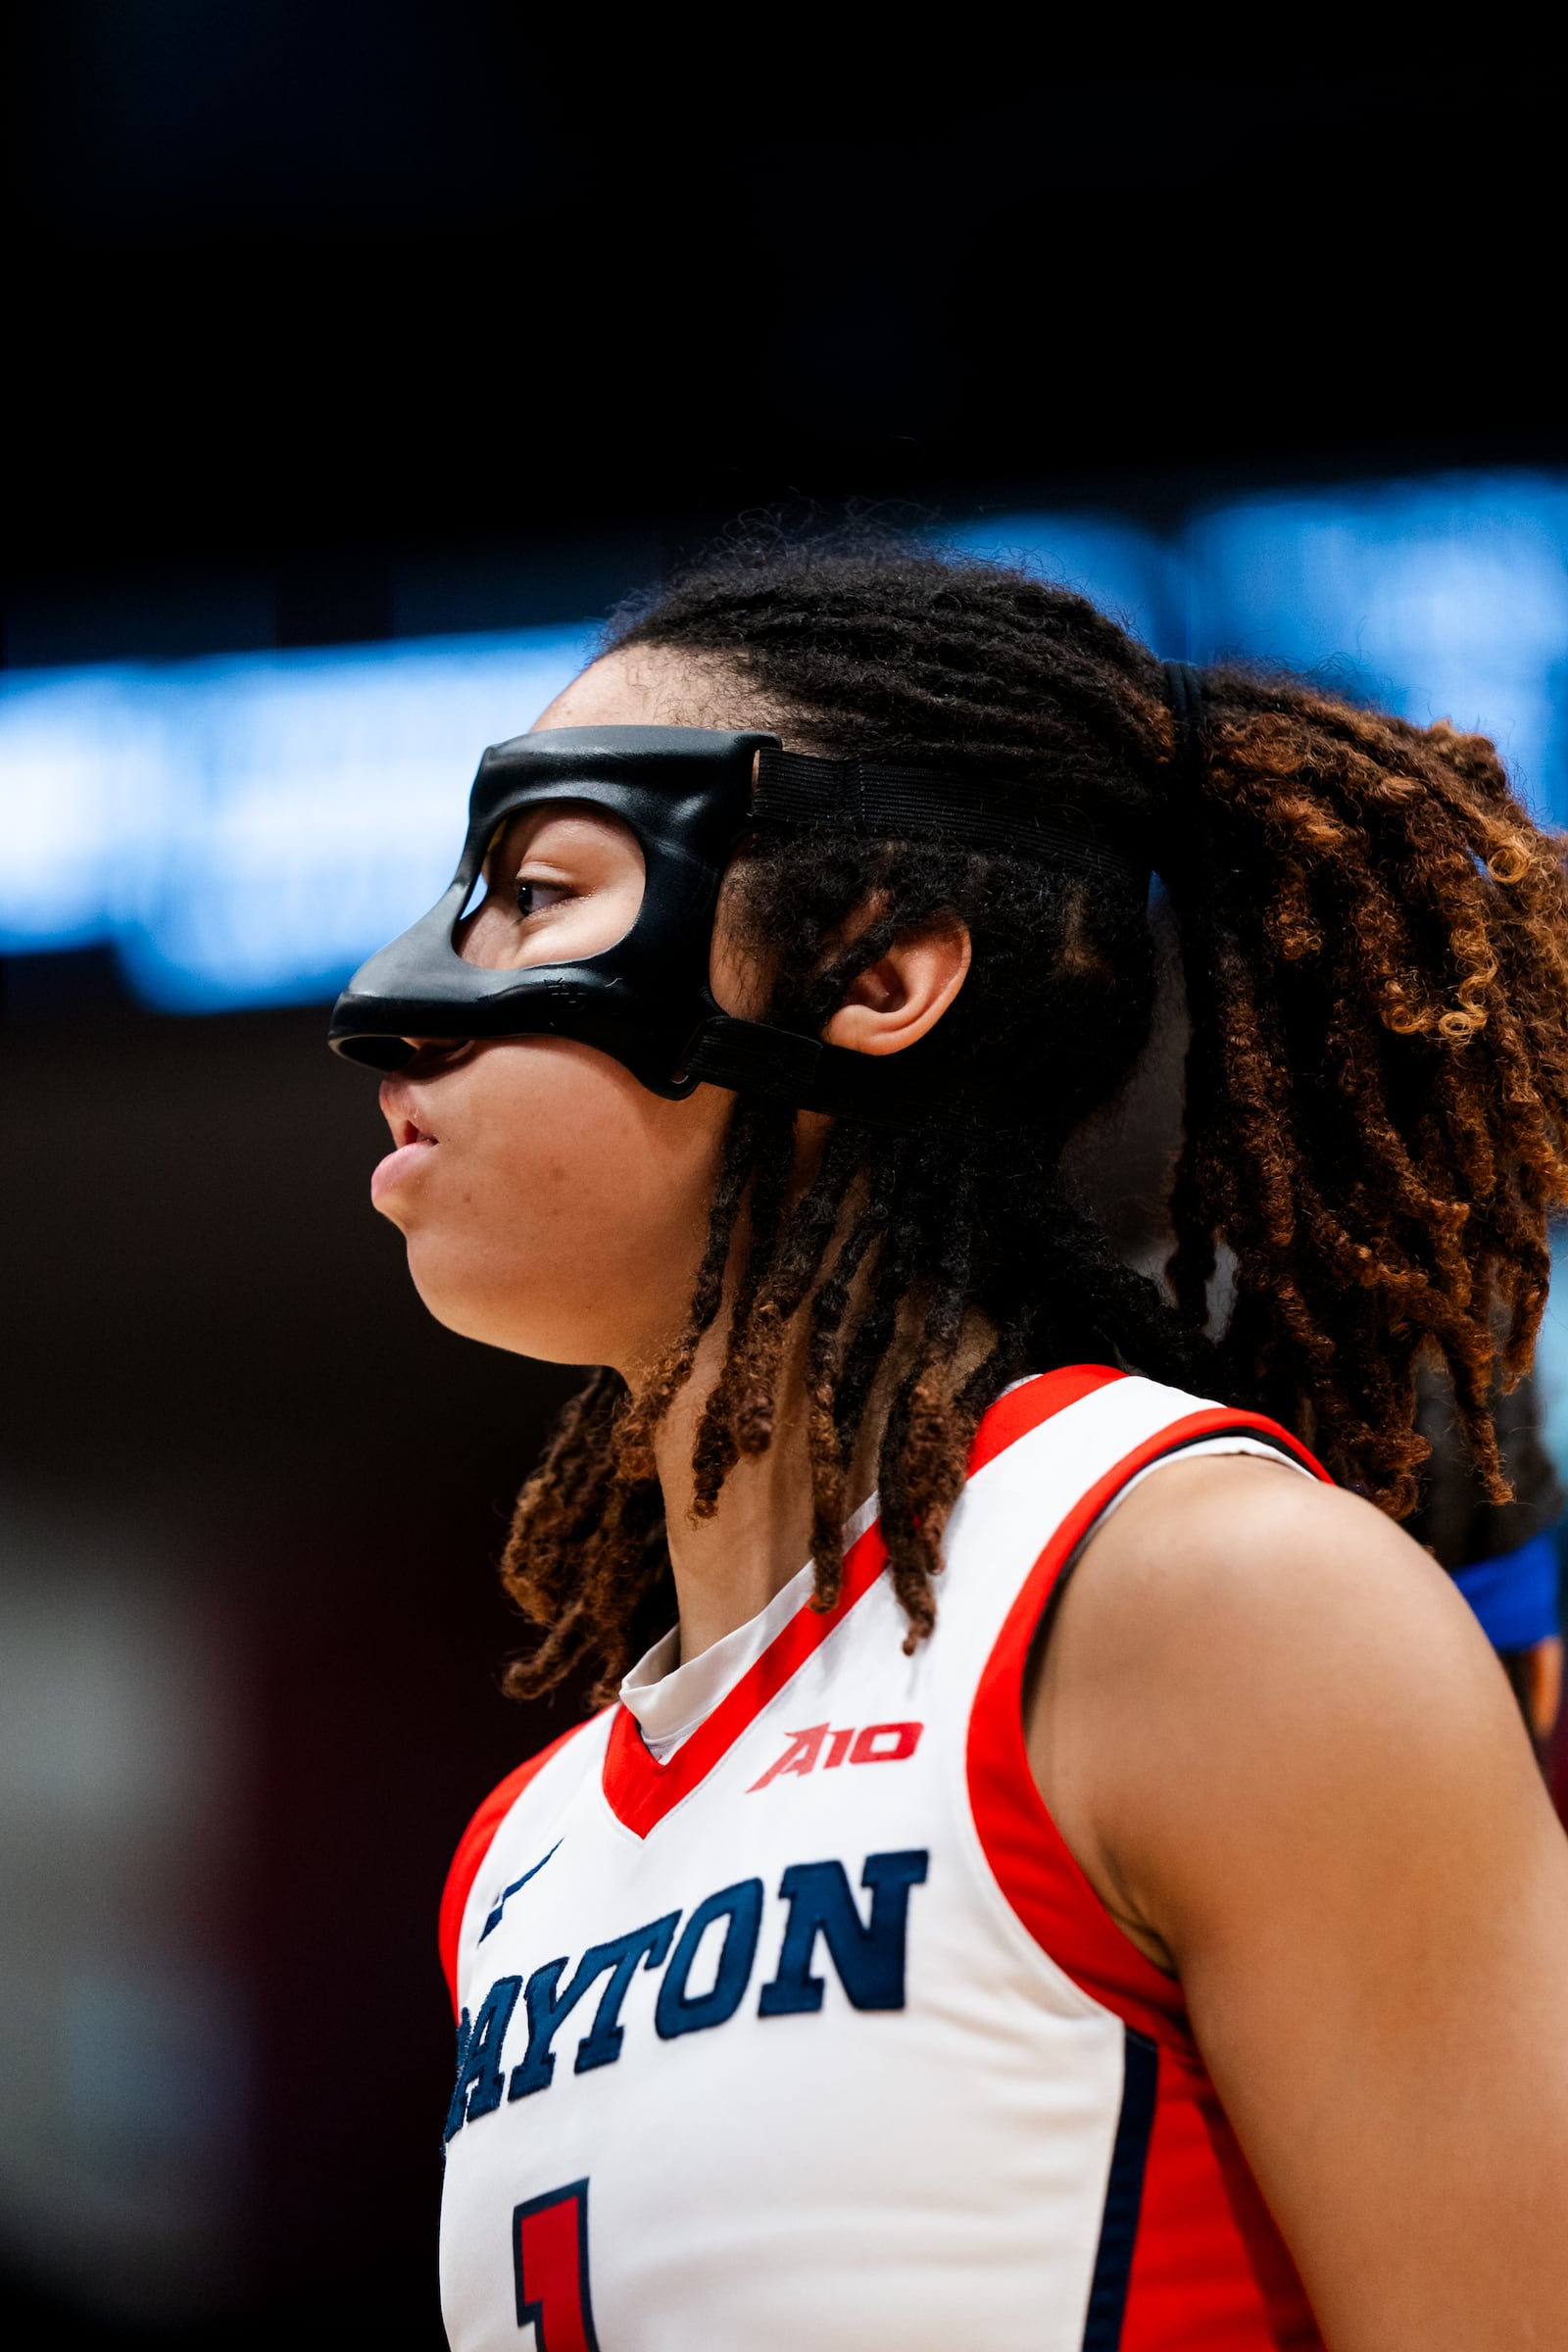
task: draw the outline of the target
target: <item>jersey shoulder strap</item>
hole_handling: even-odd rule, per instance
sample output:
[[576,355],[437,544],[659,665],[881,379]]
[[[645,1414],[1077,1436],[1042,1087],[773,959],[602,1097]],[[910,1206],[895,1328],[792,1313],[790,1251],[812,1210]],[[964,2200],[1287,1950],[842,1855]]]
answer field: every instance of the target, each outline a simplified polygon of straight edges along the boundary
[[[1065,1843],[1037,1788],[1026,1744],[1024,1694],[1029,1662],[1056,1595],[1101,1521],[1137,1478],[1196,1447],[1275,1453],[1325,1485],[1334,1481],[1298,1438],[1263,1414],[1215,1403],[1146,1380],[1079,1367],[1019,1387],[992,1409],[999,1417],[1011,1407],[1012,1426],[994,1432],[1002,1443],[986,1452],[989,1414],[979,1433],[976,1452],[993,1459],[1060,1411],[1050,1385],[1071,1378],[1083,1383],[1067,1401],[1097,1400],[1059,1430],[1072,1463],[1052,1494],[1051,1523],[1040,1528],[1041,1545],[1018,1586],[978,1678],[969,1717],[966,1765],[970,1809],[991,1873],[1017,1918],[1035,1940],[1073,1981],[1138,2032],[1191,2059],[1196,2055],[1180,1986],[1146,1958],[1109,1916]],[[1022,1451],[1011,1456],[1020,1510],[1035,1508],[1035,1469]]]
[[536,1754],[510,1772],[477,1808],[459,1841],[444,1886],[438,1917],[438,1942],[442,1968],[451,1996],[455,2017],[460,2007],[457,1983],[458,1948],[464,1915],[473,1883],[505,1819],[514,1803],[544,1767],[596,1718],[572,1726]]

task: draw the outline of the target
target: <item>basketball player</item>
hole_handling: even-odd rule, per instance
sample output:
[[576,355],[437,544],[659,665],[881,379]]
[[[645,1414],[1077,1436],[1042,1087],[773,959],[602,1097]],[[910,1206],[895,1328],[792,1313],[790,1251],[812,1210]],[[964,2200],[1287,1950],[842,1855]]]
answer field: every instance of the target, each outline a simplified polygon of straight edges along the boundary
[[[1485,2352],[1568,2345],[1568,1856],[1499,1665],[1450,1581],[1396,1524],[1416,1495],[1415,1368],[1446,1370],[1480,1472],[1502,1496],[1488,1396],[1528,1364],[1546,1286],[1545,1208],[1568,1196],[1568,913],[1557,851],[1521,809],[1487,741],[1402,722],[1292,681],[1164,665],[1081,599],[1014,571],[902,550],[773,550],[699,567],[639,612],[523,739],[486,755],[458,880],[436,910],[358,975],[333,1016],[339,1047],[379,1066],[395,1149],[373,1185],[433,1313],[487,1344],[594,1371],[520,1497],[504,1574],[540,1637],[512,1679],[533,1694],[593,1664],[604,1709],[514,1773],[477,1815],[455,1863],[442,1924],[461,2026],[442,2223],[445,2314],[456,2352],[1107,2352],[1331,2345],[1339,2352]],[[1174,906],[1193,1033],[1167,1290],[1122,1267],[1058,1177],[1065,1143],[1133,1071],[1151,1027],[1150,869]]]

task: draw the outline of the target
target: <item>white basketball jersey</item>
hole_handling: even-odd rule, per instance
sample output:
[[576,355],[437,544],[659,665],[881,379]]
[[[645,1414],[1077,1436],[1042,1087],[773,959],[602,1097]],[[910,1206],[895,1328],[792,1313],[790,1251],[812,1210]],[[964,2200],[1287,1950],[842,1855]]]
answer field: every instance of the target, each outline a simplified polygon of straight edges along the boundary
[[1193,2045],[1178,1986],[1134,1949],[1099,1904],[1038,1797],[1024,1748],[1020,1692],[1030,1643],[1060,1569],[1136,1479],[1197,1445],[1315,1464],[1275,1426],[1139,1379],[1082,1366],[1020,1384],[985,1417],[947,1540],[935,1634],[909,1656],[874,1523],[849,1546],[841,1602],[815,1614],[807,1571],[754,1624],[678,1674],[710,1685],[706,1709],[644,1737],[658,1711],[658,1675],[631,1676],[624,1698],[513,1775],[476,1818],[455,1864],[443,1917],[462,2023],[442,2218],[443,2303],[453,2352],[1105,2352],[1315,2345],[1317,2330]]

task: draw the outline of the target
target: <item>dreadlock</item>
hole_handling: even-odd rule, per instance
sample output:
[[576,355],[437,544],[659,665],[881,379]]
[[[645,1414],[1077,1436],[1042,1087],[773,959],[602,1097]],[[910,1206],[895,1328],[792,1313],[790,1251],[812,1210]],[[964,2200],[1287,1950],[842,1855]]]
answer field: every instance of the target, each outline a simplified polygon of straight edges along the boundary
[[[1157,660],[1083,598],[1019,570],[901,545],[843,549],[770,543],[707,560],[619,622],[606,650],[651,645],[716,662],[804,749],[1030,786],[1061,815],[1148,843],[1175,912],[1192,1032],[1166,1289],[1129,1269],[1070,1197],[1059,1172],[1067,1138],[1125,1082],[1151,1033],[1155,961],[1145,901],[1123,881],[1010,856],[833,835],[759,837],[740,866],[743,932],[775,980],[770,1017],[814,1033],[898,934],[955,913],[970,927],[974,963],[940,1030],[973,1090],[1004,1102],[1007,1125],[889,1134],[841,1118],[807,1189],[792,1200],[793,1114],[736,1099],[690,1320],[642,1396],[603,1373],[572,1403],[518,1503],[502,1574],[544,1641],[510,1673],[518,1694],[543,1691],[592,1658],[605,1693],[675,1610],[651,1437],[733,1283],[723,1363],[698,1423],[695,1509],[710,1514],[735,1462],[767,1448],[785,1338],[803,1315],[816,1606],[837,1598],[850,1463],[874,1396],[884,1413],[878,1468],[882,1530],[910,1645],[931,1629],[943,1536],[980,1412],[1022,1370],[1095,1357],[1270,1412],[1312,1444],[1334,1473],[1397,1517],[1412,1509],[1426,1445],[1413,1426],[1417,1364],[1446,1365],[1483,1483],[1506,1498],[1489,1400],[1528,1366],[1546,1291],[1546,1207],[1568,1197],[1568,900],[1558,847],[1520,807],[1492,744],[1443,722],[1424,729],[1294,679],[1227,663],[1204,671],[1198,754],[1181,742]],[[979,1369],[960,1378],[961,1345],[977,1320],[995,1337]],[[843,954],[824,952],[868,907],[873,917]]]

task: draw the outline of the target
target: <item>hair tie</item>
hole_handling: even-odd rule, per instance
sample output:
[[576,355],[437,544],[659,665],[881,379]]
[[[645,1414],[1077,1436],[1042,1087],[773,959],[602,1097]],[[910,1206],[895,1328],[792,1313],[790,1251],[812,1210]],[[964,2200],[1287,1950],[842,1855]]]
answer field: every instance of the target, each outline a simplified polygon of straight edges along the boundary
[[1162,663],[1168,705],[1174,720],[1173,776],[1184,790],[1198,790],[1201,785],[1206,764],[1203,738],[1203,698],[1202,673],[1199,665],[1178,660]]

